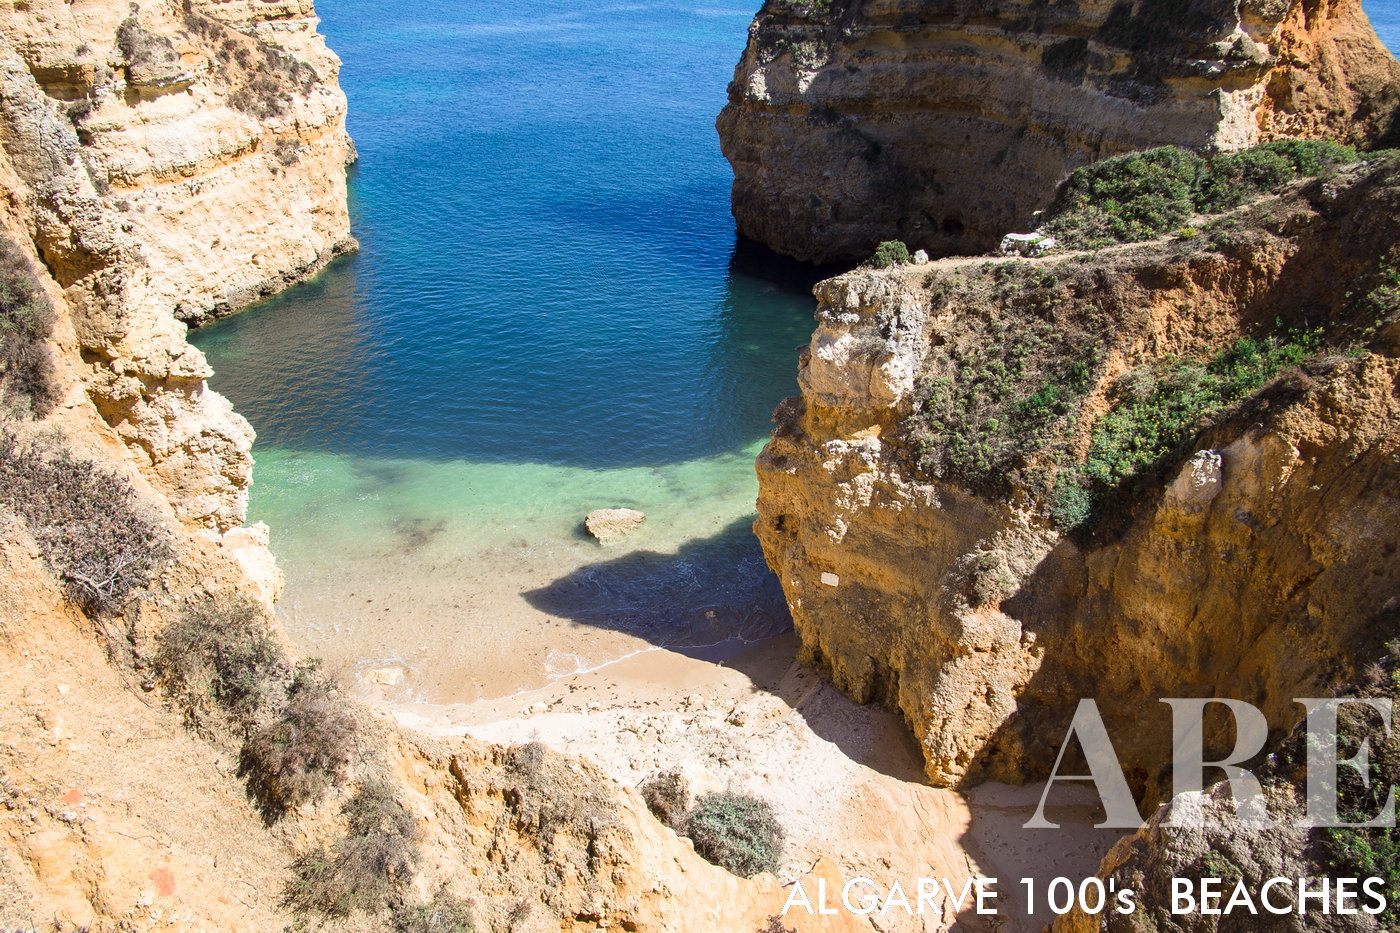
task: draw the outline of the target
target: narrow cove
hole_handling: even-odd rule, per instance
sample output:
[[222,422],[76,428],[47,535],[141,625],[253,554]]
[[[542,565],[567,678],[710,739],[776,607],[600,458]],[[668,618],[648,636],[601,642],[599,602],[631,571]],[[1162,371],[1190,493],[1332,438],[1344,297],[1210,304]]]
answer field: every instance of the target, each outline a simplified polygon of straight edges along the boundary
[[[449,703],[504,696],[659,645],[697,652],[726,641],[730,646],[787,629],[786,609],[749,530],[756,486],[751,466],[777,401],[795,392],[795,348],[808,338],[815,272],[737,250],[727,200],[729,173],[712,128],[749,15],[748,5],[544,7],[523,21],[486,4],[429,3],[390,19],[368,3],[344,0],[322,10],[353,103],[350,127],[361,157],[352,177],[352,206],[362,250],[304,286],[193,336],[219,373],[212,382],[259,431],[251,518],[268,522],[288,584],[281,611],[300,646],[392,700]],[[603,549],[579,530],[584,513],[606,505],[640,508],[650,517],[641,533]]]

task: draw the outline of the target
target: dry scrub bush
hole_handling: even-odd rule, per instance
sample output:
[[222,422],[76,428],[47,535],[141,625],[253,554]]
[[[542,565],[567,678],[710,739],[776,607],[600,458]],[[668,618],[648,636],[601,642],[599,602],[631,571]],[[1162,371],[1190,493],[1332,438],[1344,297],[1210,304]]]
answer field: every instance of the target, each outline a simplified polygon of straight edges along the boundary
[[394,930],[398,933],[475,933],[476,927],[467,904],[461,900],[444,892],[440,892],[427,904],[404,908],[395,913]]
[[639,788],[643,799],[652,813],[666,826],[674,828],[681,827],[689,807],[690,793],[688,782],[679,769],[668,769],[651,776]]
[[116,45],[128,65],[150,67],[158,65],[173,65],[179,62],[179,58],[169,40],[148,30],[134,16],[128,18],[119,24],[116,34]]
[[332,685],[312,664],[294,668],[268,625],[261,605],[240,597],[222,597],[189,602],[180,620],[159,633],[156,666],[168,694],[195,728],[209,733],[221,725],[245,737],[240,754],[240,772],[269,822],[322,796],[347,770],[357,725],[350,707],[335,695]]
[[283,905],[302,913],[317,914],[330,918],[343,918],[357,912],[378,913],[395,904],[399,890],[407,881],[414,865],[416,828],[412,818],[385,784],[374,780],[365,782],[341,810],[347,825],[345,834],[332,845],[316,849],[295,861],[294,876],[283,891]]
[[301,671],[294,680],[286,704],[276,717],[253,732],[241,752],[240,773],[248,778],[249,789],[270,821],[290,810],[320,798],[346,772],[357,726],[348,706],[335,696],[328,681],[313,672]]
[[180,706],[190,724],[206,729],[216,721],[215,713],[228,718],[236,728],[248,727],[265,708],[281,700],[289,672],[288,661],[264,620],[262,608],[254,601],[235,597],[199,599],[186,605],[179,621],[165,628],[158,636],[157,667],[168,695]]
[[63,581],[68,597],[91,613],[119,610],[137,590],[146,587],[172,554],[166,534],[154,516],[141,507],[128,480],[59,449],[46,449],[37,444],[20,442],[14,434],[0,427],[0,502],[23,518],[49,567]]
[[60,398],[49,341],[55,321],[53,308],[44,296],[18,249],[7,239],[0,237],[0,406],[14,416],[44,417]]

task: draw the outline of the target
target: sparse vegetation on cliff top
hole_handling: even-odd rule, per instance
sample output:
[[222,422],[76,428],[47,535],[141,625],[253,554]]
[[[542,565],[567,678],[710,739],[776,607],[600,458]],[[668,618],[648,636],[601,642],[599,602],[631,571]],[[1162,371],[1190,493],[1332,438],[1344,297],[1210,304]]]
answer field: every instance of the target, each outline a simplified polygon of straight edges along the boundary
[[1195,215],[1221,213],[1298,178],[1316,176],[1361,158],[1354,148],[1327,141],[1290,140],[1266,143],[1246,150],[1205,158],[1178,147],[1164,147],[1112,158],[1076,170],[1064,184],[1043,229],[1068,248],[1098,248],[1117,243],[1147,240],[1181,228]]
[[183,4],[185,29],[203,40],[214,52],[212,66],[227,85],[233,88],[227,102],[235,108],[260,119],[274,118],[287,113],[295,95],[305,96],[313,91],[321,77],[311,65],[263,41],[256,36],[246,34],[196,10],[190,0]]
[[[1191,351],[1166,354],[1135,342],[1147,326],[1152,292],[1168,281],[1174,289],[1218,266],[1271,262],[1307,222],[1352,187],[1380,193],[1393,187],[1400,160],[1381,153],[1348,170],[1337,168],[1355,153],[1330,143],[1279,143],[1244,152],[1206,174],[1203,160],[1181,150],[1154,150],[1086,170],[1082,187],[1149,211],[1179,198],[1185,204],[1237,205],[1202,232],[1160,245],[1160,260],[1079,255],[1050,261],[1001,261],[931,273],[925,284],[934,303],[952,314],[925,366],[904,431],[922,472],[992,498],[1011,499],[1043,511],[1060,530],[1094,529],[1106,515],[1116,515],[1184,456],[1201,432],[1229,418],[1257,394],[1266,409],[1272,381],[1295,369],[1297,375],[1277,385],[1278,393],[1308,389],[1349,358],[1392,333],[1400,316],[1400,260],[1382,247],[1370,246],[1371,260],[1348,267],[1338,293],[1315,304],[1291,304],[1288,296],[1271,292],[1269,308],[1286,314],[1272,325],[1248,320],[1251,312],[1239,308],[1238,328],[1208,339],[1204,330]],[[1269,204],[1241,203],[1268,182],[1337,169],[1338,175],[1328,190],[1308,186]],[[1103,368],[1119,352],[1129,368],[1111,384],[1103,383]],[[1097,202],[1078,214],[1081,220],[1102,207]]]

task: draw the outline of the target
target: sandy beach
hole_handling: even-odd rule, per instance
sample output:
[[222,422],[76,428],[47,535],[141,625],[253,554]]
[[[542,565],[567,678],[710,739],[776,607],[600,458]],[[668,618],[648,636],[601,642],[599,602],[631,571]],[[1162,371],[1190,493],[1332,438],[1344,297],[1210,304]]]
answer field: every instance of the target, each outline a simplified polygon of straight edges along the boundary
[[[855,704],[795,661],[796,637],[776,636],[718,663],[655,647],[589,672],[565,676],[543,687],[500,698],[460,704],[386,703],[403,724],[443,738],[464,734],[501,743],[541,742],[552,748],[593,759],[622,785],[634,788],[658,770],[681,767],[696,792],[730,789],[763,797],[775,806],[789,837],[779,879],[789,883],[827,857],[846,879],[865,876],[884,888],[896,881],[912,889],[918,878],[998,878],[1003,919],[962,917],[968,928],[1038,931],[1052,918],[1047,914],[1027,917],[1020,878],[1088,877],[1119,833],[1092,829],[1098,799],[1083,788],[1057,788],[1049,812],[1062,829],[1033,831],[1020,829],[1037,804],[1042,788],[985,784],[967,795],[923,783],[918,749],[899,719],[881,708]],[[945,928],[957,918],[907,917],[895,911],[880,920],[882,930],[929,931]]]

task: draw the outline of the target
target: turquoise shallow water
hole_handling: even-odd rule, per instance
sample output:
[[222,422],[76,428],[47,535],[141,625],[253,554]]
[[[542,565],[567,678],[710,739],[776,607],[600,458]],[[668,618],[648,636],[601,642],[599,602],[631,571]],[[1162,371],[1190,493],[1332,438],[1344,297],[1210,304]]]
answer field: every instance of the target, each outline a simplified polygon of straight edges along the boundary
[[[344,665],[401,664],[419,696],[455,700],[462,684],[484,679],[486,694],[547,668],[595,665],[642,642],[691,646],[783,627],[786,614],[748,528],[757,489],[751,461],[769,431],[772,407],[795,390],[795,350],[810,334],[814,274],[737,250],[727,203],[730,177],[712,128],[753,12],[753,2],[671,3],[546,2],[525,8],[478,2],[425,2],[387,7],[367,0],[321,0],[322,29],[345,64],[341,79],[351,101],[349,128],[362,158],[352,173],[352,214],[363,249],[306,285],[193,336],[218,371],[212,386],[229,396],[258,432],[251,519],[267,521],[289,585],[284,605],[290,630],[308,649]],[[620,505],[645,509],[649,522],[635,540],[605,550],[579,536],[579,519],[592,508]]]

